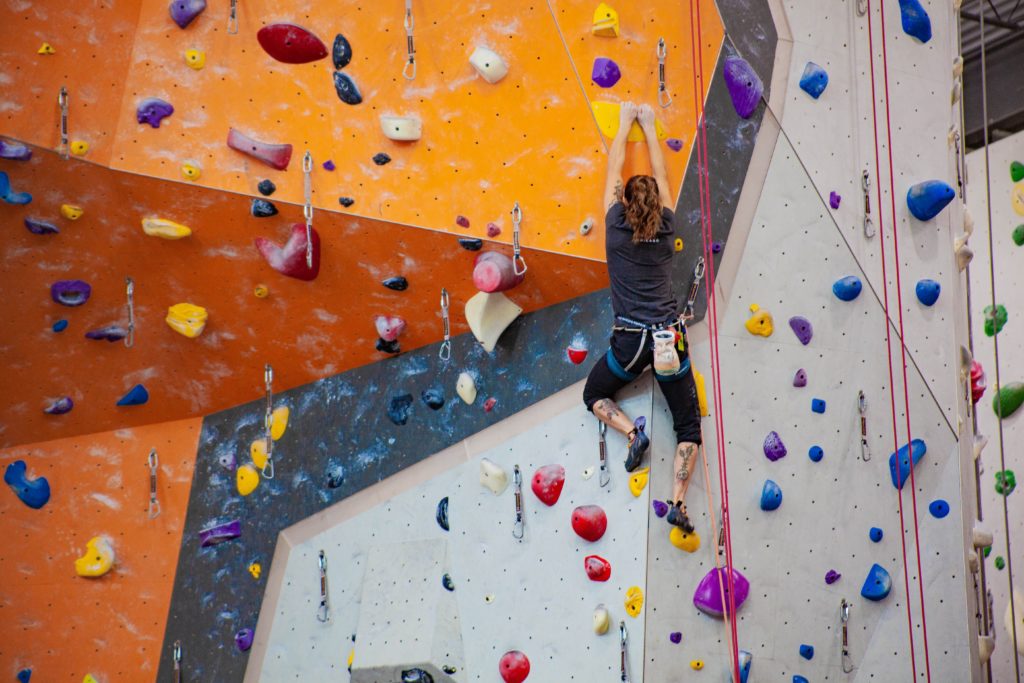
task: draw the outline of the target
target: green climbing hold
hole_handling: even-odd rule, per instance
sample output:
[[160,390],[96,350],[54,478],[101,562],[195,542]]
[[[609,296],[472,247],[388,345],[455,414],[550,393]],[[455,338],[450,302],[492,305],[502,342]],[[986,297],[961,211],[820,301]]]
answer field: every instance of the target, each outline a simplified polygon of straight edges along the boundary
[[991,546],[986,546],[984,549],[983,554],[986,558],[990,555],[991,551]]
[[997,556],[994,561],[997,570],[1003,570],[1005,567],[1005,559],[1001,556]]
[[1016,484],[1014,471],[1009,470],[1000,471],[995,473],[995,491],[1001,495],[1008,496],[1015,488]]
[[1024,383],[1020,382],[1013,382],[999,388],[993,399],[993,409],[997,416],[1006,419],[1019,409],[1024,402]]
[[1024,246],[1024,224],[1016,226],[1013,231],[1011,236],[1014,243],[1018,246]]
[[1024,163],[1017,161],[1013,161],[1010,165],[1010,175],[1013,182],[1018,182],[1024,179]]
[[1003,305],[997,305],[993,311],[992,306],[986,306],[983,311],[984,317],[984,331],[987,336],[991,337],[1000,332],[1005,325],[1008,319],[1007,311]]

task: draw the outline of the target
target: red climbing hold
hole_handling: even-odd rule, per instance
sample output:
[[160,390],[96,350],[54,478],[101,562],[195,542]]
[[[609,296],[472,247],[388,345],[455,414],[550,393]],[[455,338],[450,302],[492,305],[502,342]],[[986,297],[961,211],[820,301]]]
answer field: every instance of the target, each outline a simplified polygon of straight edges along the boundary
[[592,505],[578,506],[572,513],[572,526],[575,532],[582,538],[591,542],[595,542],[603,536],[607,527],[607,518],[605,512],[600,506]]
[[375,324],[376,330],[381,339],[387,342],[392,342],[396,341],[406,328],[406,324],[405,320],[397,316],[388,316],[378,315],[375,319]]
[[586,358],[588,354],[588,349],[581,346],[571,345],[567,347],[567,355],[570,361],[577,365],[581,364]]
[[970,370],[972,402],[976,405],[984,394],[987,387],[987,381],[985,372],[982,366],[976,360],[972,360]]
[[602,582],[609,581],[611,574],[611,566],[609,562],[600,556],[595,555],[591,555],[586,557],[584,561],[586,573],[592,581]]
[[254,158],[278,170],[286,170],[289,164],[292,153],[292,146],[288,144],[274,144],[261,142],[239,132],[233,128],[230,128],[227,143],[229,147]]
[[304,223],[294,223],[292,229],[291,236],[286,244],[282,247],[267,239],[259,237],[255,239],[255,245],[269,265],[274,269],[287,276],[302,280],[311,281],[317,277],[320,263],[320,243],[319,236],[315,229],[311,229],[312,257],[312,266],[307,266],[306,255],[306,227]]
[[294,24],[269,24],[258,31],[257,38],[260,45],[270,56],[281,62],[291,64],[302,64],[318,60],[327,56],[328,52],[326,46],[316,35],[305,29]]
[[532,490],[539,500],[548,506],[552,506],[558,501],[565,482],[565,468],[559,464],[544,465],[537,469],[532,478]]
[[522,282],[526,275],[517,275],[511,258],[499,252],[483,252],[476,257],[473,273],[473,283],[480,291],[490,293],[502,292],[512,289]]
[[499,672],[505,683],[522,683],[528,676],[530,672],[530,664],[526,655],[522,652],[513,650],[505,653],[502,657],[499,663]]

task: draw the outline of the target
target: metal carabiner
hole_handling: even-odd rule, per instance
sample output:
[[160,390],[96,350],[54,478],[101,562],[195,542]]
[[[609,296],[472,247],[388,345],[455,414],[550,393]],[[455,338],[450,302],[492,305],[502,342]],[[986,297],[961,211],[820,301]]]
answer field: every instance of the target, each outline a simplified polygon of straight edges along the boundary
[[863,461],[868,462],[871,458],[871,454],[868,441],[866,417],[867,409],[867,402],[863,390],[860,390],[858,394],[858,409],[860,416],[861,438],[861,456]]
[[965,170],[962,165],[963,159],[960,146],[961,139],[959,131],[954,129],[952,132],[954,151],[956,158],[956,164],[958,191],[960,199],[964,200],[965,180]]
[[322,548],[319,552],[318,561],[320,580],[320,601],[317,614],[317,619],[324,624],[330,620],[329,609],[329,601],[327,571],[327,562],[325,552]]
[[628,661],[627,653],[628,635],[624,621],[620,621],[619,631],[620,639],[620,680],[624,683],[628,683],[628,672],[627,667]]
[[237,0],[230,0],[230,5],[228,23],[227,33],[233,35],[238,34],[237,5]]
[[520,236],[520,225],[522,218],[522,211],[517,200],[512,210],[513,232],[513,270],[516,275],[524,275],[528,269],[525,261],[521,255]]
[[610,473],[607,462],[607,456],[606,437],[607,425],[602,421],[598,421],[599,431],[599,483],[601,487],[605,487],[609,485],[610,481]]
[[875,229],[871,218],[870,191],[871,186],[869,172],[865,169],[862,173],[862,188],[864,199],[864,212],[863,229],[865,237],[871,239],[875,234]]
[[665,65],[667,53],[667,49],[664,38],[659,38],[657,49],[657,55],[659,67],[659,77],[658,98],[659,104],[662,108],[666,108],[671,105],[672,99],[667,90],[666,84]]
[[451,353],[450,328],[449,311],[449,295],[446,289],[442,287],[441,294],[440,305],[443,324],[443,341],[439,350],[439,358],[446,361],[450,359]]
[[703,256],[699,256],[695,266],[694,273],[687,299],[683,312],[683,320],[691,320],[694,316],[694,306],[705,271],[705,261]]
[[305,219],[306,237],[306,267],[312,269],[313,263],[312,229],[313,209],[311,196],[312,192],[312,183],[311,176],[313,161],[311,154],[307,149],[304,155],[302,163],[302,168],[304,175],[304,201],[303,214]]
[[406,0],[406,8],[404,24],[407,38],[407,62],[401,74],[408,80],[413,80],[416,75],[416,68],[414,40],[414,22],[412,10],[412,0]]
[[147,462],[150,473],[150,498],[148,510],[148,515],[150,519],[156,518],[161,512],[161,507],[157,497],[157,487],[158,457],[157,452],[154,446],[151,450],[148,456]]
[[524,535],[524,521],[522,499],[522,477],[520,468],[517,463],[514,467],[514,493],[516,512],[516,520],[513,529],[513,536],[517,539],[521,540]]
[[273,448],[272,426],[273,416],[273,393],[272,389],[273,379],[273,370],[271,365],[267,362],[264,373],[266,398],[265,407],[265,430],[266,462],[262,470],[262,475],[267,479],[274,479]]
[[60,145],[59,150],[60,156],[65,160],[69,158],[68,108],[68,93],[65,86],[61,86],[58,97],[58,103],[60,110]]
[[174,671],[174,679],[175,683],[182,683],[182,668],[181,664],[182,660],[182,648],[180,640],[176,640],[173,645],[172,650],[172,655]]
[[134,280],[130,277],[126,277],[126,293],[128,313],[128,333],[124,342],[126,347],[131,348],[134,343],[134,337],[135,323],[133,293],[134,295]]
[[841,649],[842,660],[842,671],[847,674],[851,673],[854,669],[852,658],[850,654],[848,636],[848,625],[850,609],[851,605],[842,597],[841,605],[842,651]]

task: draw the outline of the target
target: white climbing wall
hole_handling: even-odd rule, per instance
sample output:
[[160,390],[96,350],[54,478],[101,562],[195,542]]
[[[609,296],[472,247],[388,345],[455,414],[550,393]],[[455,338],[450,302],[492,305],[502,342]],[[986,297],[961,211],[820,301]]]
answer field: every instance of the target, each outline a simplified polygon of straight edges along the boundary
[[[993,681],[1014,681],[1012,637],[1003,624],[1010,595],[1008,569],[997,570],[995,557],[1008,558],[1002,496],[995,491],[995,473],[1001,470],[997,419],[991,405],[996,383],[993,339],[985,335],[983,309],[991,304],[991,283],[989,270],[988,213],[984,150],[978,150],[967,156],[969,182],[967,202],[976,225],[971,244],[976,254],[970,269],[974,355],[985,369],[989,387],[977,407],[978,432],[990,438],[981,456],[982,473],[981,484],[983,520],[978,526],[993,532],[995,539],[990,556],[986,560],[987,585],[993,596],[996,647],[991,660]],[[1013,210],[1011,198],[1014,188],[1009,169],[1012,161],[1024,161],[1024,134],[1019,133],[989,146],[991,188],[992,232],[997,302],[1008,309],[1008,322],[999,335],[1001,382],[1005,384],[1024,380],[1024,272],[1021,267],[1024,252],[1012,240],[1013,228],[1024,223],[1024,217]],[[1020,572],[1024,571],[1021,550],[1024,545],[1024,506],[1019,489],[1006,499],[1016,588],[1024,587]],[[1024,423],[1018,413],[1003,421],[1006,468],[1014,471],[1017,477],[1024,476],[1018,445],[1024,435]]]

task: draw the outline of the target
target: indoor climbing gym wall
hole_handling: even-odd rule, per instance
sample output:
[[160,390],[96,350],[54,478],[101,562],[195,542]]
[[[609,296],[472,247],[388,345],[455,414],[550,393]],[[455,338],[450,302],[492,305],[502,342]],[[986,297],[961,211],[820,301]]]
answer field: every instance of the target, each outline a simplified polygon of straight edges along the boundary
[[[75,4],[22,0],[0,6],[0,207],[6,228],[0,282],[12,312],[3,340],[8,388],[0,400],[0,462],[9,488],[0,504],[12,534],[0,557],[0,675],[16,681],[350,681],[357,683],[632,681],[980,681],[991,653],[993,681],[1012,664],[1005,630],[993,654],[982,623],[986,569],[998,623],[1009,600],[1010,551],[993,521],[1013,486],[1007,466],[992,488],[993,443],[986,450],[981,522],[974,479],[980,433],[995,435],[995,415],[970,399],[983,386],[967,352],[994,369],[981,326],[1006,322],[1006,313],[981,314],[983,247],[964,212],[967,173],[958,144],[957,23],[952,5],[934,0],[702,0],[493,2],[256,0],[88,0]],[[611,320],[601,196],[608,148],[624,101],[652,104],[675,205],[676,295],[693,315],[688,334],[705,439],[686,502],[697,531],[687,534],[666,524],[676,446],[670,413],[650,374],[628,385],[618,402],[631,417],[645,416],[653,447],[637,472],[623,470],[624,436],[602,429],[581,403],[583,378],[605,351]],[[1024,208],[1019,164],[993,189],[1006,253],[1024,240],[1009,224]],[[630,129],[626,174],[650,171],[639,126]],[[1024,397],[1011,386],[1015,350],[1003,349],[1004,418]],[[1001,142],[994,170],[1024,155]],[[969,193],[975,224],[982,213],[977,182]]]

